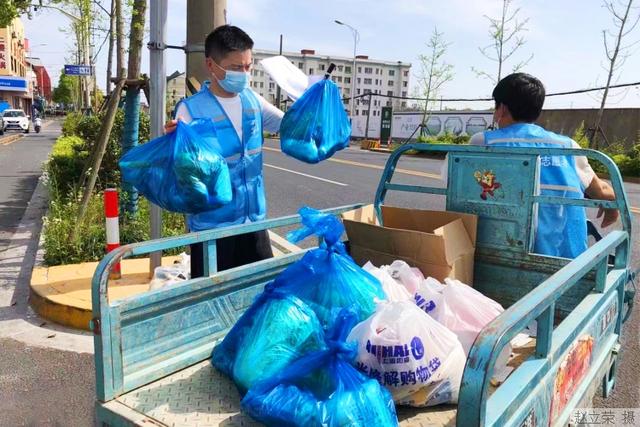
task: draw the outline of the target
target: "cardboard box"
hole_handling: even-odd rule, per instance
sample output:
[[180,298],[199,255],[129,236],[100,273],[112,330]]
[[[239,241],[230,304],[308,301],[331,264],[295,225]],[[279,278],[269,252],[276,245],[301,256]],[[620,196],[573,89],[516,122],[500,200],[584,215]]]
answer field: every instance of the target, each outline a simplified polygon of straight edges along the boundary
[[369,205],[359,209],[343,213],[342,216],[349,241],[351,255],[360,266],[369,261],[377,266],[390,264],[395,260],[404,260],[411,266],[419,268],[425,276],[430,276],[442,281],[447,277],[455,278],[471,286],[473,282],[474,254],[476,242],[477,216],[462,213],[410,209],[382,206],[383,227],[378,223],[373,205]]

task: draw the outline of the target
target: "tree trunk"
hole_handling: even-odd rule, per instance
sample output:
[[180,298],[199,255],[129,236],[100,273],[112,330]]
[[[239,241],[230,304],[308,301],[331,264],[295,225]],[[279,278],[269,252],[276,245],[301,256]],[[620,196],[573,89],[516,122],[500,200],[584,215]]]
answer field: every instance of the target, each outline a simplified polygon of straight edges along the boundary
[[117,54],[116,59],[117,75],[118,79],[123,79],[126,73],[125,65],[124,27],[122,5],[122,0],[115,0],[116,28],[116,46]]
[[124,80],[120,80],[116,85],[107,105],[107,110],[100,129],[98,139],[92,151],[81,178],[80,188],[83,188],[83,195],[73,236],[71,236],[71,241],[75,240],[77,230],[82,221],[87,209],[97,178],[100,167],[109,139],[110,134],[113,126],[119,103],[123,86],[124,86]]
[[620,21],[620,26],[613,54],[609,58],[609,52],[606,46],[606,34],[604,34],[605,40],[605,47],[606,53],[610,60],[610,65],[606,84],[600,106],[593,129],[591,143],[591,147],[597,149],[599,148],[598,139],[598,132],[600,129],[605,107],[610,85],[613,77],[617,58],[620,52],[620,47],[622,39],[624,35],[624,30],[633,1],[634,0],[628,0],[627,6],[623,17]]
[[[143,43],[146,6],[146,0],[135,0],[133,6],[130,33],[128,67],[127,80],[133,80],[140,78],[141,56]],[[125,105],[125,116],[121,139],[122,149],[122,155],[138,144],[139,134],[140,92],[140,85],[128,85],[126,90]],[[123,181],[122,187],[126,195],[125,206],[125,211],[130,214],[136,214],[138,206],[138,194],[134,187],[124,182]]]
[[106,83],[106,97],[111,93],[112,82],[111,81],[112,77],[113,59],[113,53],[115,45],[116,34],[115,30],[116,25],[116,21],[115,4],[116,0],[111,0],[110,16],[109,33],[108,58],[107,68]]

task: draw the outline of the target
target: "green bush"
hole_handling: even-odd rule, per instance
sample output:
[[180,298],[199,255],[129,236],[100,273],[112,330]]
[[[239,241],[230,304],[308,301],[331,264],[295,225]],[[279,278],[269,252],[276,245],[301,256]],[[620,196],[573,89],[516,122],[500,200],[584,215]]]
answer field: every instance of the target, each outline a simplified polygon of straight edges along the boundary
[[[43,231],[44,239],[44,263],[49,266],[93,261],[97,261],[104,257],[106,245],[105,221],[102,194],[96,194],[91,197],[86,215],[75,234],[74,241],[70,238],[74,233],[79,202],[77,197],[71,197],[64,200],[54,196],[50,201],[48,214],[45,218]],[[149,202],[141,197],[139,205],[139,213],[137,217],[120,216],[120,238],[121,244],[140,242],[150,239],[149,230]],[[184,219],[182,215],[163,211],[163,237],[184,234],[185,230]],[[172,251],[165,252],[166,255],[181,253],[182,248],[177,248]]]
[[77,135],[77,129],[79,121],[85,116],[80,113],[71,112],[66,115],[63,122],[62,127],[62,135],[65,136]]
[[[92,149],[98,138],[104,114],[88,116],[70,112],[65,119],[63,126],[63,136],[59,138],[55,145],[47,167],[52,184],[56,186],[56,192],[61,194],[64,199],[69,190],[77,188],[84,165],[87,160]],[[118,187],[120,183],[120,173],[118,162],[121,156],[121,150],[120,137],[124,122],[124,110],[118,110],[104,157],[103,157],[96,185],[98,190],[110,187]],[[150,138],[150,122],[148,114],[140,112],[139,144],[145,142]],[[64,138],[74,138],[72,142]],[[59,155],[55,155],[56,150],[60,151]],[[73,149],[69,149],[69,145],[73,145]]]
[[[627,150],[625,144],[619,141],[618,140],[606,147],[599,150],[610,157],[618,167],[620,172],[623,177],[640,177],[640,144],[635,144],[631,150]],[[589,142],[584,127],[584,122],[582,122],[571,138],[578,143],[583,148],[589,148]],[[595,172],[600,173],[608,173],[607,169],[604,165],[597,161],[589,159],[589,162]]]
[[50,191],[54,194],[58,195],[65,194],[74,189],[78,184],[85,163],[88,156],[86,149],[86,145],[83,139],[77,136],[60,136],[53,147],[45,168],[49,179]]
[[446,133],[435,136],[419,136],[416,141],[420,143],[439,144],[468,144],[470,136],[464,134],[456,135],[447,131]]

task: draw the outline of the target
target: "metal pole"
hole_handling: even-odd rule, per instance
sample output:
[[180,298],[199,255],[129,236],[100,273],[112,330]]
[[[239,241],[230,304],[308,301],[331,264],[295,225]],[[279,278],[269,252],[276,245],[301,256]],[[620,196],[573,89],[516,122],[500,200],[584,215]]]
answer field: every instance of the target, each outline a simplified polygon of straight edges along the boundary
[[[281,90],[279,85],[277,85],[276,94],[276,102],[275,104],[277,108],[280,108],[280,102],[281,94]],[[282,55],[283,41],[283,36],[281,33],[280,38],[279,51],[279,55]]]
[[206,70],[204,58],[204,42],[207,35],[214,29],[219,26],[226,24],[226,0],[187,0],[187,53],[186,78],[188,80],[193,77],[201,84],[206,80],[211,78]]
[[357,62],[356,54],[358,34],[355,28],[353,32],[354,38],[353,66],[352,70],[351,83],[350,110],[350,116],[353,120],[354,114],[355,101],[356,89],[356,60]]
[[[150,2],[150,78],[149,82],[150,88],[150,124],[151,138],[162,136],[166,107],[166,78],[164,46],[166,39],[168,0],[155,0]],[[151,229],[151,239],[161,238],[162,224],[162,210],[157,206],[152,204],[150,213]],[[160,266],[162,253],[160,251],[151,253],[150,258],[150,275],[152,275],[156,267]]]
[[368,101],[367,116],[366,120],[365,135],[365,140],[368,139],[369,123],[369,121],[371,109],[372,94],[373,93],[369,92]]

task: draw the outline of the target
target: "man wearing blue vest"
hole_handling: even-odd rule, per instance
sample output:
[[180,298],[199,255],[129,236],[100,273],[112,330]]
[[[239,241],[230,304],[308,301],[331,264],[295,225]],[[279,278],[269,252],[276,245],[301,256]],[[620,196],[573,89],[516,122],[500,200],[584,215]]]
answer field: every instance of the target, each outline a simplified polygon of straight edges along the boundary
[[[546,130],[534,123],[540,115],[545,97],[544,85],[536,77],[523,73],[514,73],[501,80],[496,86],[492,94],[495,103],[494,122],[499,128],[473,135],[469,144],[490,146],[517,147],[580,148],[578,144],[570,138]],[[551,256],[574,258],[587,249],[587,233],[585,208],[576,206],[539,205],[534,248],[534,252]],[[593,199],[612,200],[616,197],[610,185],[597,177],[584,156],[541,156],[540,189],[542,195],[580,199],[586,196]],[[614,223],[618,217],[618,211],[614,209],[599,209],[598,218],[603,217],[601,226],[606,227]]]
[[[211,81],[204,82],[198,93],[181,101],[177,107],[175,117],[186,122],[196,119],[211,118],[215,124],[219,146],[229,166],[233,189],[233,199],[229,204],[211,211],[188,216],[188,227],[193,232],[265,219],[266,207],[262,169],[263,130],[278,132],[283,113],[249,88],[250,73],[253,62],[252,54],[253,40],[241,28],[225,25],[217,28],[205,38],[205,64],[211,76]],[[265,230],[217,240],[217,266],[219,271],[273,257],[269,236]],[[191,277],[200,277],[204,274],[203,261],[203,244],[191,245]],[[165,132],[173,132],[177,123],[174,119],[165,126]]]

